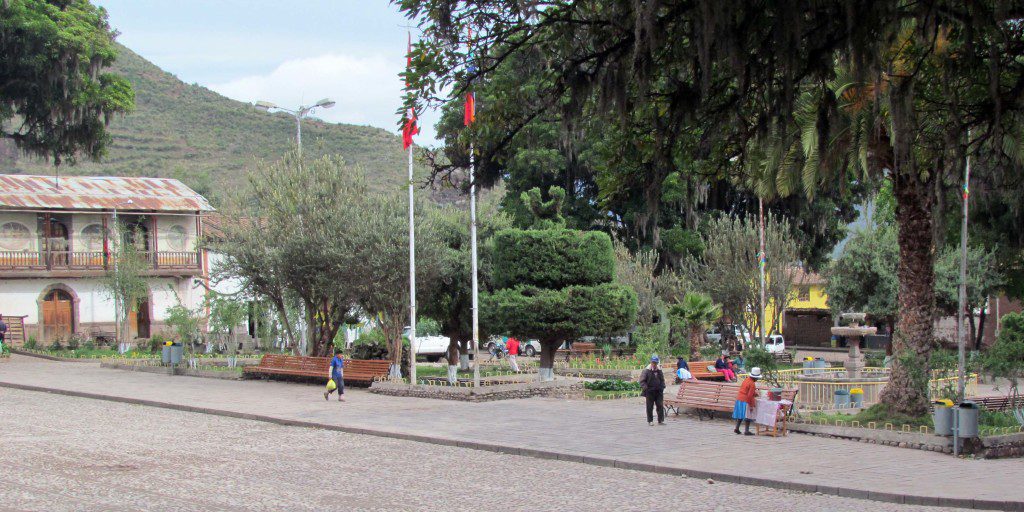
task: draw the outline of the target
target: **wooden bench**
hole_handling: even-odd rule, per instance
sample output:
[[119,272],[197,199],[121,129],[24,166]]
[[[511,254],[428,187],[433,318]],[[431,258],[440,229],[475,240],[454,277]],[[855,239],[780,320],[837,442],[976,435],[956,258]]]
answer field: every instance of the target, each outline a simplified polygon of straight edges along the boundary
[[[1005,411],[1011,408],[1012,404],[1012,397],[1008,395],[999,395],[996,396],[972,397],[967,399],[973,401],[981,407],[989,411]],[[1018,400],[1018,405],[1024,404],[1024,397]]]
[[[671,408],[677,416],[681,407],[697,409],[699,421],[704,413],[708,413],[709,418],[714,418],[714,412],[732,412],[739,390],[740,384],[736,383],[700,381],[683,381],[675,397],[665,399],[666,408]],[[784,416],[788,418],[792,413],[799,389],[794,388],[782,389],[781,398],[793,402],[783,410]],[[766,385],[758,385],[758,391],[767,391],[770,387]]]
[[23,346],[26,340],[24,322],[25,316],[16,316],[4,315],[2,318],[3,322],[7,324],[8,330],[6,334],[4,343],[9,347],[16,346],[20,347]]
[[693,377],[699,380],[724,380],[725,378],[724,374],[718,371],[711,372],[707,369],[709,366],[713,368],[715,363],[714,361],[693,361],[687,363]]
[[[246,374],[279,375],[327,378],[331,357],[308,357],[279,354],[265,354],[258,365],[245,367],[242,371]],[[351,382],[371,383],[376,379],[387,375],[390,368],[390,361],[384,360],[364,360],[346,359],[344,369],[344,382]]]
[[784,351],[782,352],[774,353],[773,356],[776,361],[788,364],[793,364],[794,359],[793,358],[793,353],[788,351]]
[[577,357],[581,355],[600,352],[595,343],[576,342],[572,344],[570,349],[560,349],[556,351],[556,358],[560,356],[564,356],[567,363],[571,357]]

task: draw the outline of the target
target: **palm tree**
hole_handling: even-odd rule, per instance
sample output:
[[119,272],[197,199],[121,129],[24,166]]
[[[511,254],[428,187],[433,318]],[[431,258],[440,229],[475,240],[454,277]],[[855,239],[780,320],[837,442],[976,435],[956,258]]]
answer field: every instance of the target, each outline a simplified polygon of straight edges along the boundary
[[722,311],[721,306],[714,303],[709,295],[693,292],[686,294],[681,302],[671,306],[670,314],[680,319],[689,331],[690,353],[690,360],[698,360],[700,356],[700,349],[704,341],[707,329],[721,317]]

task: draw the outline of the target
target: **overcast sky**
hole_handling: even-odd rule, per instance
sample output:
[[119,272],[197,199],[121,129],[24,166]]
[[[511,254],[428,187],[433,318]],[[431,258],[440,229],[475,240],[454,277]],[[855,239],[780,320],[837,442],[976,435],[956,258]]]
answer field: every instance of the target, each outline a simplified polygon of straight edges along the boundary
[[[315,115],[327,121],[376,126],[398,134],[396,109],[400,107],[403,84],[398,74],[405,67],[406,19],[386,0],[93,0],[107,9],[111,25],[121,33],[117,40],[186,83],[198,83],[231,98],[247,102],[265,100],[287,107],[312,104],[325,96],[337,101],[335,108],[318,110]],[[422,135],[417,138],[418,144],[433,145],[437,113],[421,113]]]

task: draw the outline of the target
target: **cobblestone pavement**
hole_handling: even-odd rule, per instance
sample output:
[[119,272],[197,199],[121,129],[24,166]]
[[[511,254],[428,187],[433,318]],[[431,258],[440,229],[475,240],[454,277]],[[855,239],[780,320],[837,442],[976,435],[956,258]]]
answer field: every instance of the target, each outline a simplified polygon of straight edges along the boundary
[[320,386],[274,381],[232,381],[163,375],[100,368],[98,363],[53,362],[17,355],[0,364],[0,382],[123,397],[346,428],[528,448],[577,457],[590,457],[630,464],[652,464],[677,468],[682,472],[699,470],[736,475],[740,470],[747,477],[825,488],[834,494],[839,487],[858,491],[941,498],[1024,501],[1024,462],[1020,459],[990,460],[956,459],[943,454],[793,434],[783,438],[733,436],[731,426],[719,421],[701,421],[689,416],[669,416],[667,427],[647,427],[640,399],[605,401],[574,401],[545,398],[478,403],[378,396],[359,389],[348,389],[346,403],[324,402]]
[[933,509],[786,491],[595,466],[300,427],[287,427],[252,421],[41,393],[0,388],[0,469],[0,510],[275,510],[445,510],[729,510],[744,509],[805,511],[832,510],[908,511]]

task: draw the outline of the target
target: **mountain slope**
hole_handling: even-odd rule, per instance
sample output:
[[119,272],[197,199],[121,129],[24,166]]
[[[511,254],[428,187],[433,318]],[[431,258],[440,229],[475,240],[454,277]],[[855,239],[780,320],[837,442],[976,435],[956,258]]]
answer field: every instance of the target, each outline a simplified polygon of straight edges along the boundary
[[[127,116],[113,120],[109,128],[114,140],[102,162],[80,161],[75,167],[61,166],[60,174],[174,177],[179,179],[216,202],[221,191],[238,189],[245,181],[246,170],[252,168],[257,158],[271,160],[277,158],[294,144],[295,130],[294,118],[284,114],[271,115],[254,109],[251,105],[226,98],[202,86],[186,84],[123,46],[119,46],[119,56],[112,70],[127,77],[134,86],[136,97],[136,111]],[[398,188],[405,184],[406,161],[399,137],[379,128],[329,123],[308,119],[303,121],[303,151],[312,156],[325,153],[340,154],[349,162],[360,166],[379,188]],[[4,140],[5,147],[0,148],[0,173],[53,174],[54,168],[48,163],[21,155]]]

